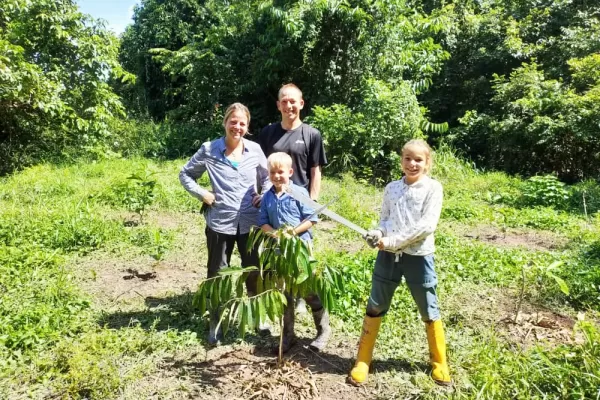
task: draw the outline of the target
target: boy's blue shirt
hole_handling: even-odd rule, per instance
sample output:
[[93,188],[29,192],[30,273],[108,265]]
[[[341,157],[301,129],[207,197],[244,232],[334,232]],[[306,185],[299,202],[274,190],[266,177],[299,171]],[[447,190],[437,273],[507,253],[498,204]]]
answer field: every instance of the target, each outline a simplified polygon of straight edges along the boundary
[[[314,213],[314,209],[301,203],[295,199],[289,194],[285,192],[278,197],[275,192],[275,187],[271,187],[264,195],[261,202],[258,225],[259,227],[265,224],[268,224],[277,229],[284,225],[296,226]],[[312,239],[312,233],[310,229],[298,236],[303,240],[308,240]],[[310,196],[307,190],[296,185],[306,196]],[[318,216],[314,214],[309,221],[318,222]],[[290,180],[289,185],[294,185]]]

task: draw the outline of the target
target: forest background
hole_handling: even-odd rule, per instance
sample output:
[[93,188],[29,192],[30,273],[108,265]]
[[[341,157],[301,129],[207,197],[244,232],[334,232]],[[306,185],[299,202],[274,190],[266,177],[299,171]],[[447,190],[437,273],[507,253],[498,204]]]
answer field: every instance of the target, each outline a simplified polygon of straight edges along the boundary
[[[371,383],[363,391],[341,384],[354,356],[375,253],[348,230],[325,221],[316,227],[316,259],[344,272],[344,289],[336,294],[332,319],[336,334],[326,355],[308,359],[324,398],[540,398],[597,398],[600,391],[600,333],[597,322],[600,305],[600,12],[597,1],[540,0],[372,1],[252,1],[144,0],[134,10],[133,23],[117,38],[103,23],[79,12],[74,0],[2,0],[0,8],[0,398],[186,398],[190,392],[198,398],[250,397],[262,390],[272,394],[281,388],[303,394],[288,382],[264,379],[270,372],[258,367],[256,375],[239,377],[239,356],[249,357],[246,346],[263,346],[259,338],[229,338],[224,348],[232,353],[210,353],[204,346],[206,323],[192,306],[192,293],[204,275],[202,221],[197,202],[181,188],[175,176],[183,163],[205,141],[222,135],[222,109],[235,100],[247,104],[252,112],[251,135],[280,117],[275,105],[279,85],[292,81],[302,88],[306,102],[303,118],[322,131],[330,163],[325,169],[323,198],[334,210],[366,228],[376,222],[383,184],[400,176],[398,150],[409,137],[425,137],[437,151],[433,176],[445,185],[445,202],[436,242],[450,362],[456,384],[454,393],[439,392],[427,376],[427,350],[413,344],[423,341],[423,329],[405,288],[398,291],[382,332]],[[219,386],[211,383],[235,376],[240,386]],[[310,380],[305,369],[291,375],[295,383]],[[308,337],[307,321],[301,320],[300,333]],[[248,365],[265,365],[260,357]]]
[[135,8],[133,22],[119,39],[106,30],[102,23],[80,13],[73,1],[6,0],[0,7],[0,171],[6,173],[43,161],[62,161],[82,156],[100,158],[136,155],[171,158],[190,155],[201,142],[220,134],[221,107],[238,100],[248,105],[253,113],[252,133],[279,118],[275,105],[277,90],[283,82],[295,82],[304,92],[306,103],[305,118],[323,132],[331,162],[328,172],[351,171],[371,182],[383,183],[398,174],[397,147],[409,137],[428,136],[432,144],[446,141],[481,168],[500,170],[520,175],[552,174],[569,183],[598,177],[600,172],[600,54],[600,28],[598,4],[588,1],[354,1],[249,2],[245,1],[144,1]]

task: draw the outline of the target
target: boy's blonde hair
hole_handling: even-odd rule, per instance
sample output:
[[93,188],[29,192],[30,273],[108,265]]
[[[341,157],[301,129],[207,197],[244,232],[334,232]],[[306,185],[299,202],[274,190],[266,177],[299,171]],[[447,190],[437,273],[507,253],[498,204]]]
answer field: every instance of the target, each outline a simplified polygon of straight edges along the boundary
[[298,91],[300,95],[300,98],[303,99],[303,95],[301,90],[294,84],[293,83],[289,83],[284,85],[279,89],[278,95],[278,99],[281,99],[282,93],[287,89],[292,89]]
[[227,107],[223,119],[223,126],[226,127],[228,119],[230,118],[233,113],[238,111],[243,113],[246,114],[248,126],[250,123],[251,118],[249,109],[244,105],[242,103],[236,102]]
[[426,164],[424,169],[424,173],[427,174],[431,171],[433,164],[432,154],[433,152],[431,148],[425,140],[421,139],[412,139],[405,144],[402,149],[402,155],[404,155],[405,150],[412,149],[418,149],[423,151],[426,157]]
[[270,155],[267,160],[269,172],[273,168],[292,168],[292,159],[287,153],[281,152],[275,152]]

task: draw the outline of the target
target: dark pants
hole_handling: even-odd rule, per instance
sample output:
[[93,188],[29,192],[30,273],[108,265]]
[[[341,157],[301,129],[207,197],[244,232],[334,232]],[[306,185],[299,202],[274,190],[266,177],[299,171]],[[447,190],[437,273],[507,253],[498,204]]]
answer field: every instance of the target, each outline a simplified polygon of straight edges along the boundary
[[[256,249],[248,252],[248,243],[249,233],[243,234],[239,234],[239,229],[237,234],[233,235],[224,234],[216,232],[206,226],[205,232],[207,240],[208,255],[207,270],[207,277],[211,278],[217,275],[220,269],[230,266],[231,256],[236,243],[240,254],[242,267],[258,266],[259,261]],[[257,271],[251,272],[246,281],[246,288],[250,294],[256,294],[256,282],[258,275]]]

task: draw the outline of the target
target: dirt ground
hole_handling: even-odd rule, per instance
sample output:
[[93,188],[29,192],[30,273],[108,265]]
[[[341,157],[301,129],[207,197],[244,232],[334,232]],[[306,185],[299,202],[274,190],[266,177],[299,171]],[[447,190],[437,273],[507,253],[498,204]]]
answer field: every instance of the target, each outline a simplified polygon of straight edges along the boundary
[[[120,398],[127,399],[335,399],[346,400],[354,398],[372,399],[419,398],[424,390],[442,392],[446,389],[436,388],[426,375],[428,368],[424,361],[387,360],[379,363],[376,355],[368,385],[358,388],[347,384],[344,380],[354,361],[359,331],[346,336],[341,322],[332,316],[334,334],[325,352],[317,355],[307,347],[315,331],[309,316],[305,314],[299,316],[296,332],[301,340],[287,356],[284,367],[276,369],[276,357],[270,353],[276,337],[265,339],[249,334],[244,342],[230,334],[221,346],[214,348],[200,346],[170,355],[142,380],[125,388]],[[168,214],[149,214],[147,220],[176,231],[175,247],[159,262],[144,254],[97,252],[76,260],[74,267],[81,278],[81,285],[91,296],[94,304],[104,316],[99,323],[109,327],[120,328],[136,323],[157,329],[191,329],[202,335],[204,322],[193,314],[190,304],[193,291],[205,274],[204,237],[199,216]],[[448,315],[449,323],[465,323],[495,328],[504,340],[524,346],[544,341],[556,344],[577,340],[572,333],[574,319],[525,303],[518,319],[514,318],[515,295],[491,289],[475,293],[471,292],[453,295],[445,308],[458,310]],[[477,235],[487,241],[501,241],[489,237],[493,232],[482,228]],[[323,234],[327,234],[333,228],[325,223]],[[521,237],[518,244],[529,245]],[[500,244],[507,244],[507,238],[503,237]],[[158,317],[161,323],[154,323]]]
[[461,230],[464,237],[481,241],[497,246],[504,247],[525,247],[531,250],[539,250],[543,251],[560,249],[565,247],[568,241],[566,238],[559,236],[552,232],[546,232],[527,229],[503,229],[493,226],[486,225]]

